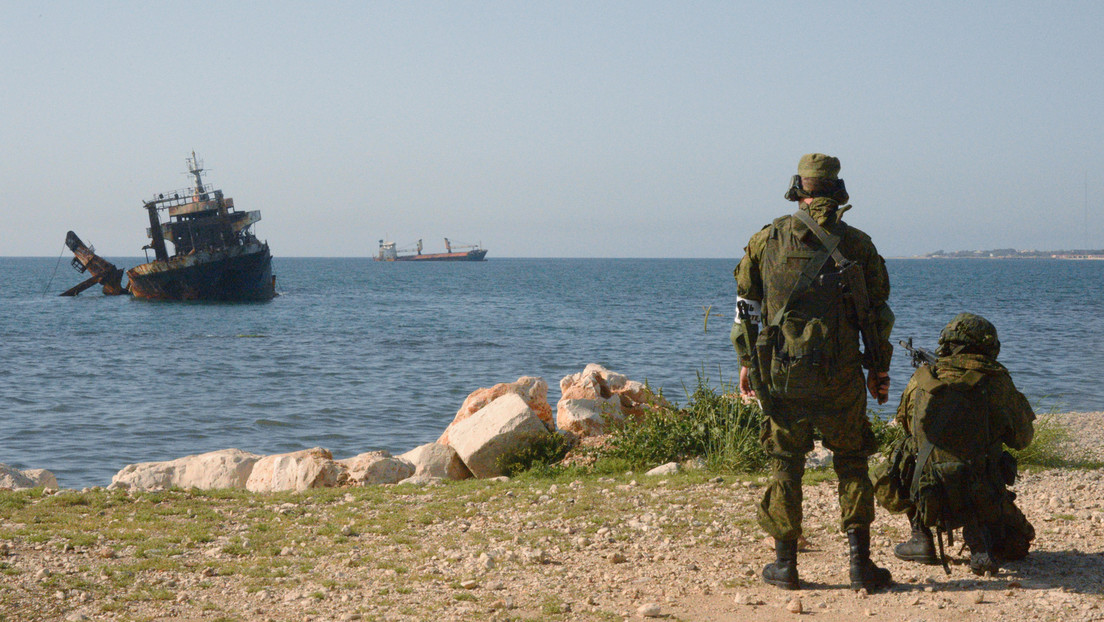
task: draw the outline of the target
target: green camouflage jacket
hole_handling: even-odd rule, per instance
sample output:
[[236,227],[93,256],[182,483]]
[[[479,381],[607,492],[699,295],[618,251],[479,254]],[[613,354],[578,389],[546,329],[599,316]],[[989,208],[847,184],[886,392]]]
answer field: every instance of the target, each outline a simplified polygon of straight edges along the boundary
[[[885,353],[884,360],[889,361],[893,350],[889,337],[894,323],[894,316],[887,303],[890,292],[890,283],[884,260],[867,234],[849,225],[843,228],[844,234],[838,249],[844,257],[861,265],[864,273],[869,300],[877,317],[882,349]],[[734,272],[737,283],[737,294],[741,299],[764,301],[763,280],[760,270],[761,259],[767,244],[767,238],[772,225],[768,225],[752,236],[745,250],[745,255]],[[830,233],[838,234],[840,215],[837,202],[828,199],[815,199],[811,205],[800,203],[800,209],[807,211]],[[743,328],[743,324],[735,324],[732,339],[738,353],[741,366],[749,367],[751,354],[742,344],[745,340],[739,338]],[[854,343],[840,345],[853,349],[852,355],[843,357],[850,360],[859,360],[859,344],[856,339]],[[869,358],[863,358],[863,366],[870,368]],[[763,317],[769,317],[769,310],[764,310]]]

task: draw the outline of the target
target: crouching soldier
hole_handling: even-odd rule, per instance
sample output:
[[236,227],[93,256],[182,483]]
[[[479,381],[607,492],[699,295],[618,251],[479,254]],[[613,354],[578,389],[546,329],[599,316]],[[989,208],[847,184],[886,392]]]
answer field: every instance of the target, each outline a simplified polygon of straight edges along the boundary
[[[908,435],[896,444],[889,459],[873,471],[876,501],[891,513],[907,513],[911,526],[911,539],[895,546],[895,556],[906,561],[946,566],[942,536],[962,527],[962,538],[971,551],[970,566],[974,574],[996,573],[1001,562],[1025,558],[1036,532],[1014,502],[1015,493],[1006,488],[1015,482],[1017,464],[1002,445],[1023,450],[1032,441],[1034,413],[1025,397],[1015,387],[1007,369],[996,361],[1000,346],[995,327],[981,316],[962,312],[941,331],[939,344],[933,360],[919,366],[904,391],[895,419]],[[932,531],[934,527],[939,535],[939,552]]]

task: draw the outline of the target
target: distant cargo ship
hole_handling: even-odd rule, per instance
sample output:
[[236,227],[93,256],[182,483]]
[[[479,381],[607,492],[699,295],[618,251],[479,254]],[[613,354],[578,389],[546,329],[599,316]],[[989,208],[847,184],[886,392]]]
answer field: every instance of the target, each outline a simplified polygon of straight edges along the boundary
[[376,261],[483,261],[488,251],[480,245],[464,245],[453,247],[449,239],[444,238],[446,253],[435,253],[423,254],[423,240],[419,239],[414,249],[398,249],[395,242],[379,241],[379,250]]

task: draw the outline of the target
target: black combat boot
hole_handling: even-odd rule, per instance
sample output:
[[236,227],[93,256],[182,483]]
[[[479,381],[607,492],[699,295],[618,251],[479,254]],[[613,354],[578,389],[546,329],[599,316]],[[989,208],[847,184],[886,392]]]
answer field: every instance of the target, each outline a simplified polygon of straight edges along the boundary
[[963,540],[971,552],[969,563],[971,571],[976,575],[981,576],[987,574],[996,575],[1000,568],[1000,559],[993,551],[991,533],[987,526],[976,524],[969,524],[962,529]]
[[786,541],[775,539],[776,561],[765,566],[762,573],[763,578],[766,583],[788,590],[794,590],[799,589],[799,582],[796,564],[797,560],[797,539]]
[[937,553],[931,530],[919,522],[918,518],[910,515],[911,537],[908,541],[896,545],[894,549],[895,556],[901,560],[930,565],[938,565],[942,563]]
[[856,528],[847,531],[850,551],[850,574],[851,588],[857,591],[864,588],[870,593],[890,586],[893,582],[889,571],[874,564],[870,558],[870,533],[868,528]]

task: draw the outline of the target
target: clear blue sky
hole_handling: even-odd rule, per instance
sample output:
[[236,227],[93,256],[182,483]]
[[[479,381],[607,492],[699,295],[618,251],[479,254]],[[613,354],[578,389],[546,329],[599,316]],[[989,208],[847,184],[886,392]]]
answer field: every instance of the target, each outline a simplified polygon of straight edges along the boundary
[[194,148],[239,209],[263,211],[257,231],[278,256],[362,256],[374,254],[380,237],[440,250],[443,238],[484,244],[494,257],[739,257],[749,235],[793,206],[781,198],[801,154],[815,150],[840,157],[854,207],[846,220],[871,234],[884,256],[908,255],[940,249],[1104,247],[1104,35],[1102,2],[637,2],[5,2],[0,5],[0,223],[0,256],[57,256],[69,228],[110,256],[137,256],[146,240],[142,199],[187,185],[183,160]]

